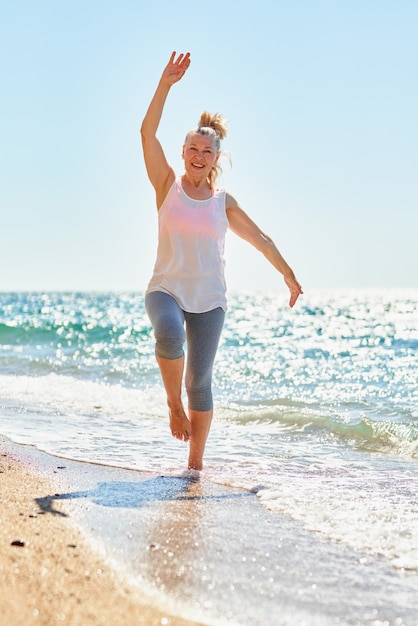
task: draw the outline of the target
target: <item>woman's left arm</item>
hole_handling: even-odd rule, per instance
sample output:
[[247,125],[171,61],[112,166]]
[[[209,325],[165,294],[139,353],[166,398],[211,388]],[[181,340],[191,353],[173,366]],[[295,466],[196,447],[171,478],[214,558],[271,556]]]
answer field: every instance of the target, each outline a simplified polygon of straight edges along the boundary
[[230,229],[241,238],[247,241],[264,255],[267,259],[283,276],[286,284],[290,292],[290,297],[289,306],[293,307],[299,296],[303,293],[301,285],[297,281],[293,271],[281,254],[277,248],[273,240],[260,229],[244,211],[230,194],[227,194],[226,201],[226,210]]

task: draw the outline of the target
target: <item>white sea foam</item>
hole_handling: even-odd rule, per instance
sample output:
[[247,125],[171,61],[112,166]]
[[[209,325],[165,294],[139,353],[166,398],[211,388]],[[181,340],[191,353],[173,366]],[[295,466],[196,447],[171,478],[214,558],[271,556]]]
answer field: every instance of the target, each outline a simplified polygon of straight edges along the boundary
[[299,522],[305,529],[322,535],[356,550],[384,556],[390,560],[394,567],[411,570],[418,570],[418,512],[416,508],[416,491],[418,484],[417,478],[408,477],[408,486],[402,494],[400,487],[405,479],[389,477],[386,484],[382,483],[382,476],[374,483],[370,484],[370,472],[366,472],[361,476],[359,471],[355,477],[334,476],[330,478],[306,476],[285,476],[283,481],[277,480],[274,486],[259,491],[258,496],[264,505]]
[[101,412],[109,416],[114,415],[122,416],[131,415],[161,415],[163,404],[163,394],[160,386],[149,389],[134,389],[116,385],[102,384],[94,381],[75,379],[71,377],[52,373],[44,376],[0,376],[0,392],[3,402],[7,400],[12,405],[16,407],[37,407],[56,412],[77,412],[83,415]]

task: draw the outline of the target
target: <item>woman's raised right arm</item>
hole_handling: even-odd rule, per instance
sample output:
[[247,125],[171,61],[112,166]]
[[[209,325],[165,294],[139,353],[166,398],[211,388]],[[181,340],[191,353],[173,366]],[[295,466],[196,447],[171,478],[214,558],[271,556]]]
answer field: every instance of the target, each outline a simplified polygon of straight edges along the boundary
[[141,126],[141,134],[144,158],[149,179],[156,192],[157,202],[157,206],[160,207],[174,179],[175,175],[165,156],[163,149],[156,135],[167,96],[172,85],[179,81],[184,75],[190,64],[190,54],[181,54],[176,58],[176,52],[173,52],[168,63],[163,72],[155,93],[150,104]]

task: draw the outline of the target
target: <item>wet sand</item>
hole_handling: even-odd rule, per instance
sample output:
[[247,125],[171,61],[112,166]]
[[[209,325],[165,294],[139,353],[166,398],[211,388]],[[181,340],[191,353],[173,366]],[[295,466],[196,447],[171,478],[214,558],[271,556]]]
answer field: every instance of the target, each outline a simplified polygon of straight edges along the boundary
[[18,458],[0,443],[0,493],[1,509],[0,544],[0,624],[6,626],[50,626],[56,624],[75,626],[118,625],[122,626],[155,625],[185,626],[194,622],[170,616],[161,602],[161,607],[151,606],[149,600],[135,587],[128,584],[126,580],[91,548],[80,530],[63,514],[63,507],[60,503],[54,504],[55,514],[50,514],[38,506],[46,494],[55,493],[59,480],[53,478],[55,469],[43,472],[51,477],[42,476],[38,467]]

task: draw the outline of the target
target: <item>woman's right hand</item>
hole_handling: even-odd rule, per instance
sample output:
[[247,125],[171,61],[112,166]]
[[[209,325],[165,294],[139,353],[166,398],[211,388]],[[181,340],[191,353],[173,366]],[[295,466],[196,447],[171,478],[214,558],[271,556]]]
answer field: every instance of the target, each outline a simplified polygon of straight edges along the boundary
[[161,77],[161,81],[169,86],[173,85],[181,79],[190,65],[190,53],[182,54],[184,53],[178,55],[176,60],[176,53],[174,50],[167,65],[165,68]]

